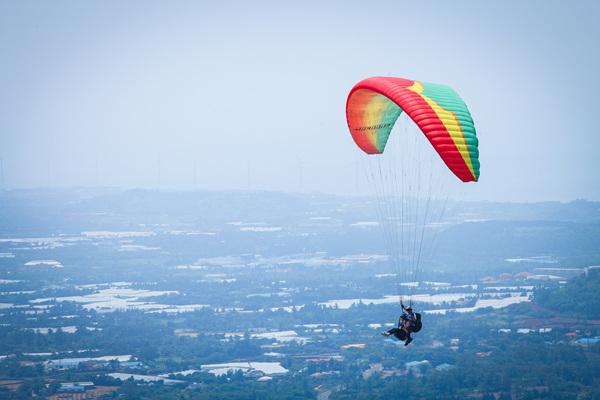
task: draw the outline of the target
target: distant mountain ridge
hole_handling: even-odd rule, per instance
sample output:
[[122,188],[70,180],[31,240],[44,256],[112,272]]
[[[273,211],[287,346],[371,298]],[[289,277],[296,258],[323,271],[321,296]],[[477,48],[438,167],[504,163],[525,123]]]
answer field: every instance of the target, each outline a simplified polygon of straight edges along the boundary
[[[84,231],[105,230],[126,231],[152,229],[191,229],[221,233],[231,252],[243,252],[250,248],[264,246],[259,235],[251,236],[242,234],[248,229],[282,235],[288,238],[279,244],[281,250],[293,253],[324,251],[339,255],[352,254],[358,252],[385,253],[373,198],[259,191],[170,191],[74,188],[70,189],[34,189],[0,191],[0,237],[19,235],[26,237],[63,234],[77,235]],[[518,272],[531,256],[555,257],[557,266],[585,267],[600,262],[600,202],[578,200],[567,203],[553,202],[527,203],[449,202],[437,240],[432,269],[438,264],[461,271],[507,269]],[[257,224],[262,227],[239,228],[240,224]],[[522,259],[522,261],[509,263],[508,259]]]

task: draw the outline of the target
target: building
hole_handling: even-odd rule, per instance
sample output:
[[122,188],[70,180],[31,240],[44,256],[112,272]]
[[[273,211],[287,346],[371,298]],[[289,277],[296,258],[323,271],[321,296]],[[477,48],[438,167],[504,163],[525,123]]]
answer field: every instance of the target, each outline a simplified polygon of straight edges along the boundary
[[95,387],[94,383],[89,381],[87,382],[67,382],[61,383],[59,388],[58,389],[59,392],[84,392],[87,390]]

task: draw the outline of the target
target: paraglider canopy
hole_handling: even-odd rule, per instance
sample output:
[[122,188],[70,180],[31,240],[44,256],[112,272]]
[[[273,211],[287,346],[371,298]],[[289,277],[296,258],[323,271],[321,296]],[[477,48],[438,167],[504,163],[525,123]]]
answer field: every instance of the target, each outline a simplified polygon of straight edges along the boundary
[[366,202],[377,215],[382,232],[382,244],[395,271],[396,285],[400,301],[404,295],[409,299],[420,290],[422,274],[428,265],[439,264],[444,260],[433,260],[438,235],[445,229],[444,216],[449,203],[450,191],[459,192],[468,186],[460,182],[478,182],[480,171],[478,141],[474,124],[466,104],[455,91],[448,86],[395,77],[371,77],[358,82],[350,91],[346,104],[347,123],[353,139],[360,149],[371,156],[359,158],[363,167],[356,170],[364,173],[375,197]]
[[466,105],[456,92],[444,85],[391,77],[373,77],[362,80],[353,87],[348,97],[346,107],[346,115],[349,129],[356,144],[367,154],[381,154],[384,150],[390,133],[402,110],[413,120],[429,141],[451,171],[464,182],[477,181],[479,177],[479,162],[478,141],[472,118]]

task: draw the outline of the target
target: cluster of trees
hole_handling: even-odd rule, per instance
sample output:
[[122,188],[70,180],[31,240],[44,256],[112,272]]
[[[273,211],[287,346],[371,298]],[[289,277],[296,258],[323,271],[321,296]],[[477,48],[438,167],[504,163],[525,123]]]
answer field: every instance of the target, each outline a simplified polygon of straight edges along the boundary
[[431,371],[420,376],[411,375],[389,379],[373,378],[369,380],[353,379],[330,399],[345,400],[367,398],[397,398],[400,392],[405,399],[456,399],[482,396],[487,399],[495,395],[508,399],[593,399],[600,398],[600,346],[578,347],[567,345],[552,345],[523,334],[520,338],[511,336],[495,341],[493,350],[487,355],[482,357],[470,352],[464,352],[458,356],[453,368],[445,371]]
[[573,279],[566,285],[556,290],[545,288],[538,289],[535,293],[535,299],[537,303],[547,308],[550,308],[566,315],[573,315],[585,318],[594,319],[600,319],[600,287],[600,268],[589,268],[587,273]]

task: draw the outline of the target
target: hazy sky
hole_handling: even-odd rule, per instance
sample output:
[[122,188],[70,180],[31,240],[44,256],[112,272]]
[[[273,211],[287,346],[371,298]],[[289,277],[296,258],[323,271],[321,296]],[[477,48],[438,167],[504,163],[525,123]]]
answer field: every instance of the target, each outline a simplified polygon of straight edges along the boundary
[[0,1],[0,152],[3,188],[50,186],[101,186],[222,189],[239,188],[356,193],[356,169],[364,157],[352,141],[346,126],[344,106],[348,91],[360,79],[378,74],[449,84],[460,93],[472,112],[480,139],[481,181],[471,187],[472,198],[514,201],[600,199],[600,132],[597,124],[600,84],[600,2],[596,1],[472,1],[308,2],[148,1]]

